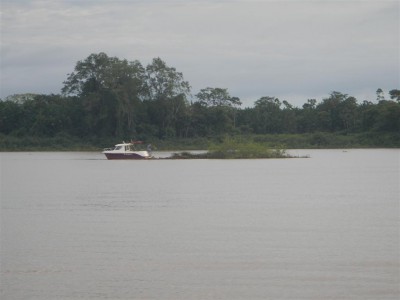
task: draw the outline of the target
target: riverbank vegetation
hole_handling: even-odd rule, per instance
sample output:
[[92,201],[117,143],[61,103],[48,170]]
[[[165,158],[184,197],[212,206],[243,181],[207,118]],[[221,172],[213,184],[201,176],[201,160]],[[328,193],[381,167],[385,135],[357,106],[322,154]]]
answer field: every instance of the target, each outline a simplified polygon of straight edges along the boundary
[[183,152],[175,153],[169,158],[174,159],[245,159],[268,158],[290,158],[291,156],[285,152],[287,151],[282,147],[269,148],[261,143],[245,141],[240,138],[235,138],[225,137],[222,142],[216,144],[212,143],[208,146],[208,151],[201,153]]
[[124,140],[136,139],[155,144],[159,150],[184,149],[208,149],[209,145],[224,146],[227,137],[233,137],[237,140],[246,141],[247,149],[260,145],[264,147],[313,148],[400,147],[400,89],[391,89],[387,94],[378,87],[376,101],[367,101],[336,91],[330,92],[329,96],[321,100],[307,99],[301,107],[292,106],[288,100],[282,100],[272,96],[262,96],[250,107],[242,108],[240,98],[231,95],[226,88],[206,87],[193,96],[189,82],[185,81],[182,74],[159,58],[155,58],[149,65],[144,66],[138,61],[128,61],[101,53],[93,54],[76,64],[73,72],[67,76],[62,92],[56,95],[21,94],[10,96],[0,101],[0,151],[41,150],[97,150]]

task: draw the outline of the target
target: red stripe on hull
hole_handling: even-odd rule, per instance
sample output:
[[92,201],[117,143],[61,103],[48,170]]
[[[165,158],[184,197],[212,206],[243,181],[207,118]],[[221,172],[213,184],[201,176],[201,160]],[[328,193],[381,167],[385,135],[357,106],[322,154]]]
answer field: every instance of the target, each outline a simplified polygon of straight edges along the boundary
[[137,154],[131,153],[127,154],[119,153],[105,153],[105,155],[107,158],[109,160],[124,159],[124,160],[129,159],[136,159],[134,160],[143,159],[149,159],[146,157],[144,157]]

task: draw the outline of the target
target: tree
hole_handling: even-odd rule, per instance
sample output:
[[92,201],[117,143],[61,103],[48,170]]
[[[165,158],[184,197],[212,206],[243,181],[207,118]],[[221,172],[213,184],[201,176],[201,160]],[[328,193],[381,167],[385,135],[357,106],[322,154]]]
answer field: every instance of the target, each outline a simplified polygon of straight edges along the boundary
[[303,109],[315,109],[316,107],[316,101],[317,103],[316,99],[309,99],[308,98],[307,103],[303,104]]
[[127,60],[121,60],[115,57],[110,57],[103,53],[92,54],[84,60],[77,63],[75,67],[74,72],[70,74],[64,84],[62,93],[66,95],[76,95],[82,99],[85,108],[87,112],[86,121],[91,134],[113,135],[122,136],[135,133],[135,111],[146,93],[145,76],[145,71],[139,61],[128,62]]
[[193,134],[195,136],[207,136],[213,134],[213,125],[210,118],[211,113],[209,108],[200,104],[200,102],[195,102],[191,104],[190,109],[190,116],[191,122],[190,126]]
[[17,103],[18,102],[7,100],[9,101],[0,101],[0,133],[6,134],[10,134],[12,132],[21,128],[22,123],[21,123],[23,115],[22,105]]
[[190,86],[188,82],[184,80],[183,73],[177,72],[175,68],[167,66],[165,62],[159,58],[154,58],[151,64],[146,67],[146,83],[147,91],[146,104],[151,121],[159,127],[159,138],[174,136],[180,132],[176,125],[180,122],[180,118],[185,118],[188,103],[187,98],[190,93]]
[[215,124],[214,129],[219,133],[232,131],[236,126],[236,116],[238,108],[241,104],[240,98],[236,97],[232,97],[229,93],[227,89],[223,88],[216,88],[206,87],[208,88],[201,89],[200,92],[195,95],[198,100],[197,103],[202,106],[208,108],[208,112],[211,114],[210,116],[214,121]]
[[377,105],[375,105],[370,101],[366,101],[366,100],[358,107],[358,111],[360,116],[360,120],[361,130],[364,131],[368,131],[372,129],[374,127],[378,113],[377,109]]
[[382,101],[376,106],[377,112],[376,122],[374,128],[374,129],[378,131],[395,132],[400,133],[400,103],[392,101]]
[[340,103],[339,108],[339,117],[342,121],[343,127],[345,130],[349,131],[355,128],[356,126],[357,108],[357,102],[356,98],[352,97],[347,97]]
[[200,92],[195,95],[201,105],[208,106],[206,107],[216,106],[237,107],[241,105],[240,99],[237,97],[231,97],[227,89],[221,88],[216,88],[206,87],[208,88],[201,89]]
[[391,99],[396,100],[399,102],[400,102],[400,90],[396,89],[391,90],[389,91],[390,97]]
[[287,101],[285,100],[282,102],[284,106],[283,110],[281,110],[281,115],[282,115],[281,119],[282,123],[282,128],[283,132],[294,133],[297,131],[297,119],[296,112],[295,108]]
[[345,127],[342,119],[340,114],[341,108],[341,103],[349,96],[336,91],[331,93],[329,98],[325,98],[317,107],[319,118],[319,122],[322,128],[322,129],[332,131],[342,130]]
[[278,133],[282,131],[281,108],[280,110],[281,103],[279,99],[274,97],[264,96],[266,97],[262,97],[255,102],[254,113],[255,111],[254,122],[255,120],[254,128],[257,133]]
[[303,104],[302,108],[304,108],[302,110],[298,110],[298,130],[301,132],[313,132],[317,129],[318,125],[318,112],[316,109],[316,103],[317,103],[316,99],[309,99],[308,98],[307,103]]
[[150,99],[154,101],[161,100],[167,100],[182,94],[186,96],[190,95],[190,86],[188,82],[184,80],[182,73],[176,71],[176,69],[172,67],[168,67],[164,61],[159,58],[154,58],[151,64],[146,67],[146,75],[148,91],[148,95]]
[[378,88],[376,92],[377,98],[376,100],[379,102],[385,100],[384,93],[382,89],[380,88]]

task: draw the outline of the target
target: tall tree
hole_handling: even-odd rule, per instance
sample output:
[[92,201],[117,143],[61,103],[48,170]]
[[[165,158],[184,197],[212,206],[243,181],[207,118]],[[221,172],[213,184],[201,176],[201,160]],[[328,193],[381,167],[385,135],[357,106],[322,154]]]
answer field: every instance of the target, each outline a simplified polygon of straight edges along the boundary
[[319,122],[322,129],[323,130],[333,131],[340,130],[344,128],[343,122],[340,115],[341,106],[341,102],[342,102],[349,96],[336,91],[335,91],[331,93],[329,98],[325,98],[317,107],[319,118]]
[[115,57],[110,57],[106,53],[92,54],[84,60],[77,63],[73,72],[69,74],[67,79],[64,83],[62,93],[68,95],[78,95],[84,102],[87,112],[87,123],[93,134],[101,132],[104,134],[110,134],[110,130],[115,136],[122,136],[126,134],[133,134],[135,130],[134,118],[135,108],[143,98],[146,92],[145,77],[145,71],[139,61],[128,62],[127,60],[121,60]]
[[282,130],[283,132],[294,133],[297,131],[297,120],[296,109],[287,101],[285,100],[281,103],[283,103],[284,107],[282,111],[281,110],[282,118]]
[[255,103],[254,111],[255,113],[254,117],[255,127],[255,131],[258,133],[278,133],[282,131],[282,127],[281,110],[280,108],[282,104],[279,99],[274,97],[265,96],[258,99]]
[[306,132],[313,132],[317,129],[318,123],[318,113],[316,109],[316,103],[317,103],[316,99],[309,99],[308,98],[307,103],[303,104],[302,108],[304,108],[302,110],[298,110],[297,112],[299,116],[298,124],[298,128],[299,132],[303,133]]
[[146,71],[147,83],[149,95],[150,100],[167,100],[182,94],[186,96],[190,95],[190,86],[188,82],[184,80],[182,73],[176,71],[176,69],[172,67],[168,67],[166,63],[160,58],[154,58],[151,64],[146,67]]
[[188,82],[184,80],[183,74],[179,72],[174,68],[168,66],[161,58],[154,58],[151,64],[146,67],[146,72],[147,100],[148,101],[147,105],[150,110],[147,112],[150,114],[153,121],[159,128],[159,137],[163,137],[178,134],[177,129],[177,125],[181,116],[183,119],[187,109],[188,102],[187,98],[190,94],[190,86]]
[[339,118],[341,119],[344,129],[348,131],[353,130],[356,126],[357,108],[358,110],[357,102],[356,98],[352,97],[347,97],[340,103],[339,110]]

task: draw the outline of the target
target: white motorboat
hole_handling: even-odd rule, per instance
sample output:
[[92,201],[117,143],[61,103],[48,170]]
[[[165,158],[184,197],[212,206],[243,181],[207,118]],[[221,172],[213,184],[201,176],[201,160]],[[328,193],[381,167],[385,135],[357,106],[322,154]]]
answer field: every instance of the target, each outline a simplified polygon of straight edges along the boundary
[[104,149],[102,153],[110,160],[119,159],[149,159],[154,157],[151,154],[151,145],[149,144],[145,150],[140,147],[144,142],[138,141],[131,141],[133,142],[126,143],[124,142],[120,144],[116,144],[114,148],[108,148]]

